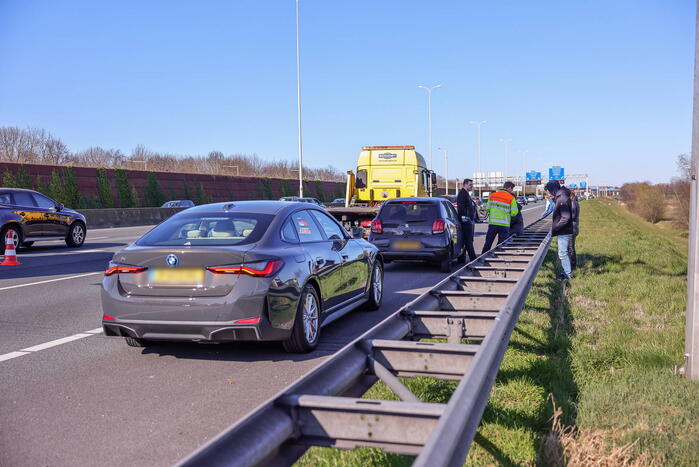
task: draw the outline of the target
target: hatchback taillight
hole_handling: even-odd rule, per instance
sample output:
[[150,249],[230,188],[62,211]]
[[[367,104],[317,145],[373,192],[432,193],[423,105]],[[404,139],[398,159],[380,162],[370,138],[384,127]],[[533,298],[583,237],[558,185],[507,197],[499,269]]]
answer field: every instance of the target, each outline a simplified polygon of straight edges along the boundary
[[209,271],[216,274],[243,274],[255,277],[269,277],[274,275],[283,267],[284,263],[282,260],[271,260],[238,265],[217,266],[205,268]]
[[382,225],[382,221],[378,219],[376,219],[371,222],[371,231],[372,233],[381,234],[383,230]]
[[445,220],[443,219],[437,219],[433,222],[432,229],[432,233],[435,234],[439,234],[444,232],[446,227]]

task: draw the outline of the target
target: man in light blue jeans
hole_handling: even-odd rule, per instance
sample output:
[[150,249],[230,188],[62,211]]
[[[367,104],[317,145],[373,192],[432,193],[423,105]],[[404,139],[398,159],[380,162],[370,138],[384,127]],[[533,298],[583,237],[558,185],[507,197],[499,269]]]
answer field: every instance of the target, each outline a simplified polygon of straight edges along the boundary
[[571,208],[570,191],[566,188],[561,186],[558,181],[553,180],[546,184],[545,189],[550,193],[553,198],[552,225],[552,236],[558,236],[558,254],[563,271],[558,279],[565,281],[572,279],[572,273],[571,262],[569,254],[569,247],[574,233],[574,229]]
[[572,272],[571,259],[569,255],[569,247],[572,240],[573,234],[559,234],[557,238],[558,254],[565,277],[560,277],[563,279],[568,280],[572,278]]

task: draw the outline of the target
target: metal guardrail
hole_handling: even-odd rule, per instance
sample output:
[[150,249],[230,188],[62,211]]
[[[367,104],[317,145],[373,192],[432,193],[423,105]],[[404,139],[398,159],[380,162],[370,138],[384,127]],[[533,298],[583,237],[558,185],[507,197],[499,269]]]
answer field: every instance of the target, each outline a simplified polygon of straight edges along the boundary
[[[521,236],[511,238],[457,271],[350,343],[316,368],[282,391],[181,462],[182,466],[229,466],[290,465],[311,446],[327,446],[350,449],[359,446],[377,447],[392,452],[417,456],[414,466],[462,466],[475,435],[511,335],[534,279],[543,261],[551,241],[549,217],[529,225]],[[460,381],[448,404],[422,403],[398,378],[418,376]],[[358,398],[380,379],[402,400],[394,401],[364,399]],[[446,339],[446,343],[420,341],[428,339]]]

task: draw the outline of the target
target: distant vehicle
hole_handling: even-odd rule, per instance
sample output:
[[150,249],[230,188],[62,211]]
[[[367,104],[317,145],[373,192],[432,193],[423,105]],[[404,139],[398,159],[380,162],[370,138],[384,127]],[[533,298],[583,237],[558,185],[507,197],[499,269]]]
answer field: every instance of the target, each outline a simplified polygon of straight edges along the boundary
[[526,196],[527,203],[528,202],[535,203],[538,201],[537,196],[533,194],[530,194]]
[[345,204],[345,198],[336,198],[328,205],[331,206],[344,206]]
[[461,227],[456,210],[448,200],[437,198],[400,198],[387,201],[383,203],[375,220],[371,221],[371,231],[369,235],[369,241],[378,247],[386,262],[394,260],[419,260],[438,263],[442,272],[449,272],[454,261],[465,262],[465,254]]
[[483,202],[481,198],[476,196],[473,196],[472,199],[476,205],[481,205]]
[[457,196],[455,195],[448,195],[444,194],[446,195],[439,195],[440,198],[443,198],[448,200],[452,204],[455,209],[457,209]]
[[48,197],[36,191],[16,188],[0,188],[0,252],[4,252],[6,235],[11,234],[15,248],[21,247],[30,248],[36,241],[64,240],[69,247],[81,247],[85,241],[86,233],[86,219],[84,215],[68,208]]
[[516,197],[518,203],[522,205],[526,205],[528,204],[527,200],[524,196],[520,195]]
[[315,198],[305,197],[301,198],[301,197],[292,196],[290,197],[284,197],[280,198],[280,201],[291,202],[300,202],[316,204],[316,205],[323,206],[323,205],[319,200]]
[[538,193],[535,195],[538,201],[540,201],[544,199],[544,198],[543,194],[538,194]]
[[351,238],[339,223],[318,206],[274,201],[242,201],[202,205],[176,214],[154,228],[130,246],[115,253],[102,282],[102,323],[105,335],[124,337],[128,346],[143,347],[154,341],[224,342],[231,341],[281,341],[288,352],[309,352],[317,346],[322,326],[359,307],[374,311],[380,307],[383,294],[383,263],[378,248],[364,240]]
[[162,208],[187,208],[194,207],[195,205],[194,201],[188,200],[172,200],[164,203],[161,207]]

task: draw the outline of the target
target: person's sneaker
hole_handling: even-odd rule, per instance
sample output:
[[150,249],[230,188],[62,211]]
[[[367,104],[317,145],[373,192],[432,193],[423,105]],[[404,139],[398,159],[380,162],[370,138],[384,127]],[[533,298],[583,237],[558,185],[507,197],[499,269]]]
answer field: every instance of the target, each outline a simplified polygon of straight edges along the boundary
[[562,282],[564,281],[568,281],[572,279],[572,275],[568,275],[563,272],[561,272],[558,277],[557,280]]

